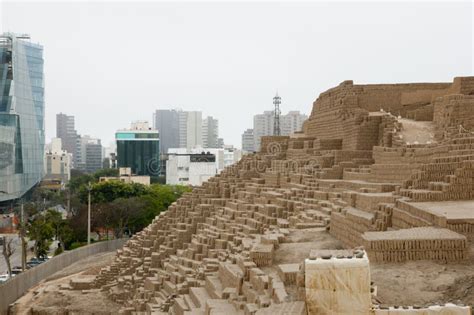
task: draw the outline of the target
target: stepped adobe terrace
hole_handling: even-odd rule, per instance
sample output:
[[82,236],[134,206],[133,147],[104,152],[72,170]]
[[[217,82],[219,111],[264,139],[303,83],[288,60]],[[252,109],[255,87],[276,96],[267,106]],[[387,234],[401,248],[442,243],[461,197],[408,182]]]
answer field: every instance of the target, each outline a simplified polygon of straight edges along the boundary
[[[461,77],[450,83],[355,85],[349,80],[321,94],[314,103],[312,111],[301,132],[289,137],[263,137],[260,153],[245,156],[236,164],[181,198],[118,251],[114,262],[90,282],[89,289],[107,293],[108,298],[123,306],[120,314],[175,314],[180,315],[209,314],[434,314],[440,310],[447,314],[470,314],[470,308],[460,305],[385,306],[378,302],[377,287],[384,284],[372,282],[369,264],[405,264],[409,262],[426,261],[449,264],[470,260],[471,242],[474,236],[474,77]],[[335,241],[324,243],[316,240],[315,235],[328,234]]]

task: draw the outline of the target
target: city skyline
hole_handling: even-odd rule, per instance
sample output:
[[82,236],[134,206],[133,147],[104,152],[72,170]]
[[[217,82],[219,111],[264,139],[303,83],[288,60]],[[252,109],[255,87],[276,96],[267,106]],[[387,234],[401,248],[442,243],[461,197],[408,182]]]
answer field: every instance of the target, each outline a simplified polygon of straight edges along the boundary
[[[220,135],[228,143],[240,146],[242,131],[251,127],[253,114],[272,109],[272,97],[277,89],[282,97],[282,111],[298,110],[306,115],[319,92],[350,78],[357,84],[380,82],[440,82],[472,73],[472,41],[464,40],[472,37],[472,6],[471,2],[451,3],[404,3],[390,4],[336,3],[330,6],[325,3],[226,3],[222,4],[142,3],[134,5],[132,10],[125,3],[15,3],[8,1],[3,3],[1,23],[4,31],[28,33],[45,47],[46,115],[46,137],[49,141],[55,134],[54,118],[57,113],[64,112],[77,117],[76,130],[99,137],[106,145],[113,140],[115,130],[133,120],[151,120],[153,112],[158,109],[179,107],[188,111],[201,111],[218,119],[221,127]],[[140,57],[136,58],[126,49],[127,45],[136,47]],[[102,119],[112,114],[115,119]],[[52,23],[40,23],[46,18]],[[108,23],[102,23],[105,14]],[[240,127],[233,124],[238,119]]]

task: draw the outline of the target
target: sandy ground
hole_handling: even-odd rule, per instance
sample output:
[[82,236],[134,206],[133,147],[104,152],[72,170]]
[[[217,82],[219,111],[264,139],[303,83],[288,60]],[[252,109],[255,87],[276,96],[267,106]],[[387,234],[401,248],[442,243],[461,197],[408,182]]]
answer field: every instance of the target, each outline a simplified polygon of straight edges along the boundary
[[[474,306],[474,246],[471,244],[471,256],[465,262],[447,264],[428,261],[420,261],[397,264],[371,264],[371,277],[377,287],[378,294],[377,299],[381,304],[390,305],[430,305],[449,302]],[[97,274],[100,269],[112,261],[115,253],[107,253],[93,256],[74,264],[49,278],[39,285],[31,290],[17,302],[19,306],[14,314],[33,314],[28,311],[32,308],[37,311],[44,309],[64,309],[77,314],[93,314],[116,313],[120,306],[106,298],[105,294],[101,292],[88,293],[84,294],[80,291],[64,290],[58,291],[58,286],[62,284],[68,284],[71,278],[81,275],[90,275]],[[274,266],[261,269],[270,274],[277,274],[276,265],[288,263],[301,263],[307,258],[311,249],[343,249],[342,243],[329,234],[324,228],[292,230],[287,243],[280,244],[276,252]],[[288,292],[296,298],[297,292]]]
[[434,137],[434,126],[433,122],[425,121],[416,121],[409,119],[402,118],[398,120],[403,126],[401,133],[403,140],[407,143],[413,144],[416,142],[420,144],[425,144],[429,142],[435,142]]
[[275,253],[274,265],[293,263],[300,263],[304,261],[304,259],[308,258],[309,254],[312,249],[342,249],[343,245],[341,242],[326,232],[326,228],[314,228],[310,229],[292,229],[288,239],[289,243],[281,243]]
[[398,264],[393,263],[387,264],[371,264],[371,277],[377,287],[378,293],[377,298],[382,304],[399,305],[429,305],[450,302],[474,306],[474,247],[471,243],[470,257],[466,261],[459,263],[451,263],[447,264],[430,261],[415,261]]
[[11,313],[14,314],[41,314],[42,311],[54,310],[58,314],[93,314],[97,315],[114,313],[118,313],[119,305],[107,299],[106,295],[102,292],[94,292],[84,293],[80,291],[66,290],[58,290],[59,286],[69,284],[71,278],[89,275],[94,275],[98,273],[102,267],[109,265],[113,260],[115,256],[115,252],[94,255],[75,263],[68,267],[56,273],[28,291],[24,296],[17,301],[15,306]]

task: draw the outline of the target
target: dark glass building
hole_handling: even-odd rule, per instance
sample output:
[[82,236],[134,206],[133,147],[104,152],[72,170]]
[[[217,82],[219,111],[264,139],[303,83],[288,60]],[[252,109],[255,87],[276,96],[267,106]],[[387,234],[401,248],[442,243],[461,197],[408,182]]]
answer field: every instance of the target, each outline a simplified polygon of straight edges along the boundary
[[41,181],[44,174],[44,148],[45,140],[44,117],[44,92],[43,69],[43,47],[29,41],[29,36],[6,33],[0,35],[0,202],[19,198]]
[[130,167],[133,175],[147,175],[151,177],[157,177],[160,173],[160,147],[159,134],[158,130],[153,130],[149,128],[147,123],[141,122],[133,123],[131,130],[121,130],[116,132],[117,152],[117,168]]

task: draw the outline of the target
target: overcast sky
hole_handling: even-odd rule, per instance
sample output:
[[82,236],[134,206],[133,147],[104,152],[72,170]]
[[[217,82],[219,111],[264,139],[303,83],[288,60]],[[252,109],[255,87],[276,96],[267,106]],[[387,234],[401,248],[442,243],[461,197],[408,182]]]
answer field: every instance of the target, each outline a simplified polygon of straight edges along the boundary
[[156,2],[56,3],[4,1],[0,19],[3,30],[30,34],[33,41],[41,43],[44,47],[46,94],[46,130],[48,139],[55,136],[55,115],[60,111],[75,116],[77,132],[102,138],[104,146],[113,141],[115,130],[128,127],[131,120],[151,120],[155,109],[180,108],[187,110],[200,110],[219,119],[221,135],[227,144],[241,145],[241,133],[252,126],[253,115],[272,108],[272,98],[277,90],[282,98],[281,111],[298,110],[309,115],[314,100],[323,91],[351,78],[356,83],[422,82],[452,81],[453,76],[473,75],[473,2],[348,2],[279,2],[241,3],[191,2]]

